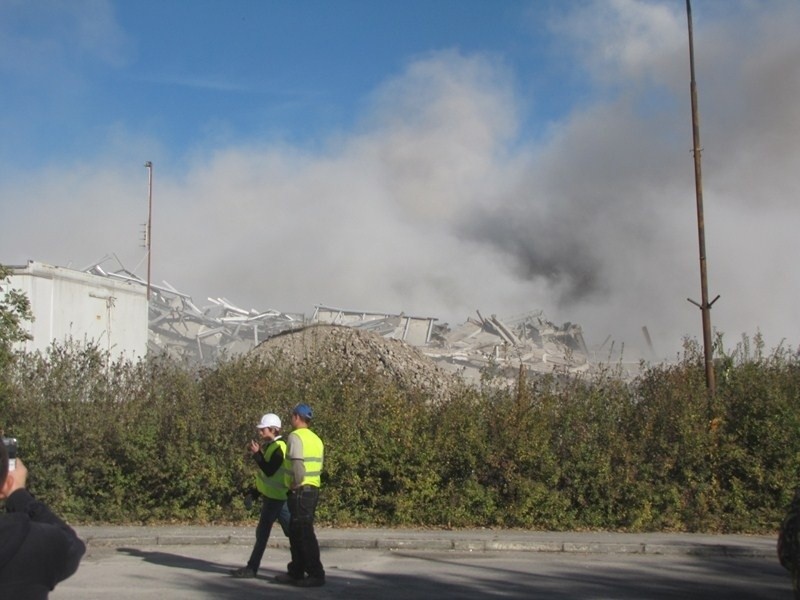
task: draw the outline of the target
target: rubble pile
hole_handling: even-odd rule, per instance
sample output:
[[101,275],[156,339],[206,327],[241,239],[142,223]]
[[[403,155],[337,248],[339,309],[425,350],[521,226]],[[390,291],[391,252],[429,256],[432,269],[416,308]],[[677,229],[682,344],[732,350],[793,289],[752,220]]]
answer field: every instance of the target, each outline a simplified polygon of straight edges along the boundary
[[401,389],[415,389],[432,394],[435,399],[447,393],[452,376],[438,367],[434,361],[412,346],[400,340],[387,338],[368,330],[336,325],[316,324],[297,330],[284,332],[261,343],[251,352],[255,355],[279,357],[297,365],[310,364],[328,368],[337,368],[343,372],[374,373],[384,377],[393,382]]

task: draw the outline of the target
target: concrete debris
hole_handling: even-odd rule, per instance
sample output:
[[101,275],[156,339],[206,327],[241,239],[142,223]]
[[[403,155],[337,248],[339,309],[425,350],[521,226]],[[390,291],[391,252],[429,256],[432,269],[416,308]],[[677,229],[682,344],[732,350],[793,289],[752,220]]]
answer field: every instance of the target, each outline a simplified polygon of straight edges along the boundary
[[478,319],[470,319],[452,331],[446,325],[438,325],[435,318],[342,309],[317,305],[312,322],[339,324],[375,332],[385,337],[402,340],[419,348],[421,352],[438,363],[443,370],[457,373],[467,380],[477,382],[487,367],[492,367],[495,375],[515,379],[521,366],[531,372],[546,373],[554,372],[565,373],[583,372],[590,369],[589,354],[580,326],[568,322],[559,327],[545,318],[542,311],[535,311],[503,321],[495,315],[485,318],[477,311]]
[[344,377],[349,373],[376,375],[395,384],[399,389],[422,391],[434,400],[443,398],[450,388],[453,378],[420,350],[400,340],[383,336],[372,330],[340,325],[312,324],[302,329],[284,332],[261,343],[252,351],[255,356],[267,357],[299,367],[307,365],[321,366]]
[[590,370],[589,353],[584,340],[581,327],[568,322],[559,327],[545,318],[542,311],[535,311],[501,321],[495,314],[485,318],[477,311],[477,319],[470,318],[452,331],[446,328],[434,332],[431,343],[422,350],[443,368],[451,372],[457,372],[468,381],[478,381],[485,369],[492,368],[497,375],[512,379],[516,378],[520,368],[535,373],[576,373]]

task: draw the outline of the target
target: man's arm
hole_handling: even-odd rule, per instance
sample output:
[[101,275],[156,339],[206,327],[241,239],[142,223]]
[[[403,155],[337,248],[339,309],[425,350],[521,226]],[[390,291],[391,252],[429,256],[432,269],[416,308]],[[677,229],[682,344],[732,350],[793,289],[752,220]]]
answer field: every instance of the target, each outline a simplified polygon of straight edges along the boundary
[[290,488],[298,487],[302,482],[305,477],[305,470],[303,446],[301,438],[293,433],[288,436],[287,447],[288,456],[291,462],[293,478],[293,482]]
[[265,460],[264,456],[260,451],[252,455],[259,467],[261,471],[265,473],[265,475],[270,476],[274,475],[280,468],[284,460],[284,455],[282,447],[278,446],[271,456],[269,461]]

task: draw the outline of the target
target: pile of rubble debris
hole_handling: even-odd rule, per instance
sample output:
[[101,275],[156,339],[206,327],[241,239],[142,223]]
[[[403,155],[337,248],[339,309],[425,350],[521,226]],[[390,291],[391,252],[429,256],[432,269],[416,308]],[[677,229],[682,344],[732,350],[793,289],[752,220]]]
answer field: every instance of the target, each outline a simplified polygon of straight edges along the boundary
[[372,331],[339,325],[313,324],[301,329],[284,332],[261,343],[251,353],[256,356],[271,357],[302,367],[305,363],[334,370],[341,373],[374,374],[396,384],[398,389],[422,391],[435,399],[443,397],[450,388],[452,376],[437,366],[435,362],[416,348],[400,340],[384,337]]
[[491,368],[495,375],[510,380],[515,379],[521,367],[531,373],[576,373],[590,371],[589,353],[580,326],[568,322],[559,327],[546,319],[542,311],[536,311],[503,321],[495,315],[485,318],[478,312],[478,319],[468,319],[465,323],[453,330],[435,330],[431,342],[422,350],[430,357],[436,360],[441,367],[459,374],[467,381],[477,382],[486,368]]
[[588,350],[580,326],[570,323],[559,326],[546,319],[541,310],[502,320],[495,315],[484,318],[478,310],[476,319],[471,318],[453,330],[446,324],[438,324],[434,318],[316,306],[312,321],[317,322],[345,325],[352,328],[374,331],[385,337],[404,341],[416,347],[446,372],[455,373],[470,383],[478,383],[487,368],[491,368],[493,376],[511,382],[515,380],[521,367],[532,373],[575,373],[588,371],[591,367]]

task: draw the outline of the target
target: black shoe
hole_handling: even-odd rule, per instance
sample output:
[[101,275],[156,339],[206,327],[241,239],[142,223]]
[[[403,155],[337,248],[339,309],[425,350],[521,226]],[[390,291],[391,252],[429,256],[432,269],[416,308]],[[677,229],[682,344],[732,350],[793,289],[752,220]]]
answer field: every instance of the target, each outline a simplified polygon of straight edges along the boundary
[[241,568],[231,570],[230,573],[233,577],[238,578],[256,578],[256,572],[252,569],[246,566]]
[[317,576],[318,577],[312,577],[310,576],[306,578],[301,580],[297,580],[295,584],[299,587],[319,587],[325,585],[325,578]]
[[280,573],[275,576],[275,581],[279,583],[294,585],[300,585],[304,580],[301,578],[297,578],[293,576],[288,573]]

